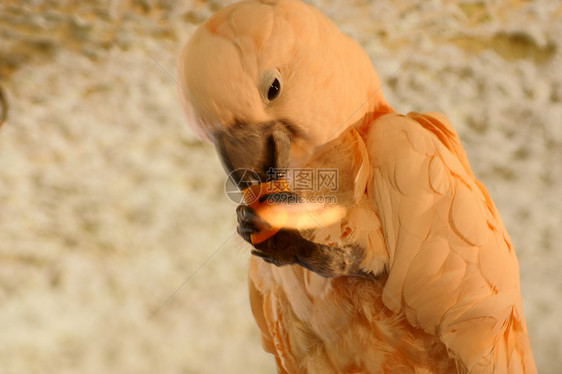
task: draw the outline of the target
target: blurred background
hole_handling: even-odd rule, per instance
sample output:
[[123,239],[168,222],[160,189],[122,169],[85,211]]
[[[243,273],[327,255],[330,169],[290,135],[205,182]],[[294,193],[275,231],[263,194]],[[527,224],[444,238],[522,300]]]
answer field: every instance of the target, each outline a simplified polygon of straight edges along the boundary
[[[235,233],[235,205],[224,195],[224,174],[211,145],[200,142],[185,126],[175,96],[175,56],[197,26],[218,9],[232,1],[100,0],[74,1],[0,0],[0,86],[6,101],[0,109],[8,118],[0,130],[0,373],[273,373],[273,360],[261,350],[246,293],[248,250]],[[519,257],[524,307],[539,373],[557,373],[562,365],[562,6],[559,1],[424,0],[311,1],[366,49],[379,73],[388,101],[397,111],[441,111],[450,118],[460,135],[475,173],[487,187],[503,217]]]

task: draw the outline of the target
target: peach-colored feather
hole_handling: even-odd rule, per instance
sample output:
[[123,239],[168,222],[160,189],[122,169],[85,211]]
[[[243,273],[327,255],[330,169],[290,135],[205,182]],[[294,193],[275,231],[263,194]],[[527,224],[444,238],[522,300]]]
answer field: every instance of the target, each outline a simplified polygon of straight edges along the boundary
[[[407,116],[396,114],[385,115],[373,122],[365,140],[371,171],[364,200],[349,209],[340,233],[346,228],[351,228],[350,241],[365,243],[376,259],[387,261],[388,275],[376,281],[350,277],[325,279],[298,266],[278,268],[253,258],[250,269],[251,289],[266,296],[258,301],[253,297],[253,310],[257,320],[267,320],[267,330],[261,322],[265,347],[276,347],[273,352],[288,372],[331,373],[429,372],[492,373],[536,373],[527,334],[520,298],[517,261],[498,213],[482,186],[475,180],[454,129],[442,115],[434,113],[422,114],[412,113]],[[377,274],[380,264],[372,259],[362,267]]]
[[[434,113],[400,115],[391,111],[380,91],[380,83],[367,55],[314,8],[295,0],[249,0],[227,7],[208,20],[194,35],[178,59],[181,104],[200,135],[207,138],[238,123],[252,124],[283,120],[298,128],[291,144],[290,167],[331,168],[339,169],[338,206],[345,208],[337,220],[327,219],[312,231],[308,222],[300,234],[314,243],[354,245],[366,251],[359,268],[376,277],[344,276],[328,279],[297,265],[274,266],[253,255],[249,271],[250,303],[261,334],[264,349],[275,356],[279,373],[536,373],[521,303],[516,256],[500,217],[486,190],[474,177],[455,130],[442,114]],[[265,106],[259,91],[262,77],[274,67],[283,78],[284,90],[276,101]]]

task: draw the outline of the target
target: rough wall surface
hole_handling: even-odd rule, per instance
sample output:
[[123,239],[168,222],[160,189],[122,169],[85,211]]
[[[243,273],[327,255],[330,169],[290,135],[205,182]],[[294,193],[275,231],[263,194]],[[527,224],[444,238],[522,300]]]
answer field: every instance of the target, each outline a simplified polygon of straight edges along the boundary
[[[178,51],[198,24],[229,1],[65,1],[1,0],[0,5],[0,85],[7,102],[7,120],[0,133],[0,373],[273,373],[273,360],[261,350],[246,296],[246,265],[249,254],[234,233],[234,206],[223,193],[224,174],[211,146],[196,139],[184,125],[175,96],[175,60]],[[383,89],[391,105],[400,112],[437,110],[447,114],[460,133],[474,171],[491,193],[509,231],[519,257],[524,305],[539,373],[555,373],[562,365],[562,275],[562,62],[562,6],[559,1],[418,0],[414,1],[311,1],[365,47],[385,84]],[[169,302],[152,314],[170,296]]]

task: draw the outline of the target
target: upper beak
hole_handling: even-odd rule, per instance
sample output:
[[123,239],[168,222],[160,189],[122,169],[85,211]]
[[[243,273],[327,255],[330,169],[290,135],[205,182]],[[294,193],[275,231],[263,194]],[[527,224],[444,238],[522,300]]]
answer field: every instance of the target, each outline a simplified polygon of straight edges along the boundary
[[[271,123],[250,124],[240,123],[230,128],[228,132],[222,133],[216,138],[215,145],[219,154],[224,167],[239,189],[243,189],[254,183],[266,182],[279,176],[281,171],[289,167],[289,156],[292,134],[282,122],[273,122]],[[250,180],[248,170],[252,170],[253,174],[258,176],[258,181]]]

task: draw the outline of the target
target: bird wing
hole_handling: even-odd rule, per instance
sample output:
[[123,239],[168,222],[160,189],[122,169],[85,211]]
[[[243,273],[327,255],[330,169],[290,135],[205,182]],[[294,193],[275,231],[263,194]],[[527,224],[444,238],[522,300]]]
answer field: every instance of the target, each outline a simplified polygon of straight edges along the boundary
[[511,373],[536,372],[528,340],[520,296],[517,259],[498,212],[485,189],[474,176],[455,130],[442,114],[434,113],[400,115],[393,113],[382,116],[373,123],[366,139],[373,173],[367,191],[380,217],[389,256],[388,277],[383,298],[385,305],[397,313],[405,313],[409,323],[439,337],[455,360],[461,372],[507,372]]

